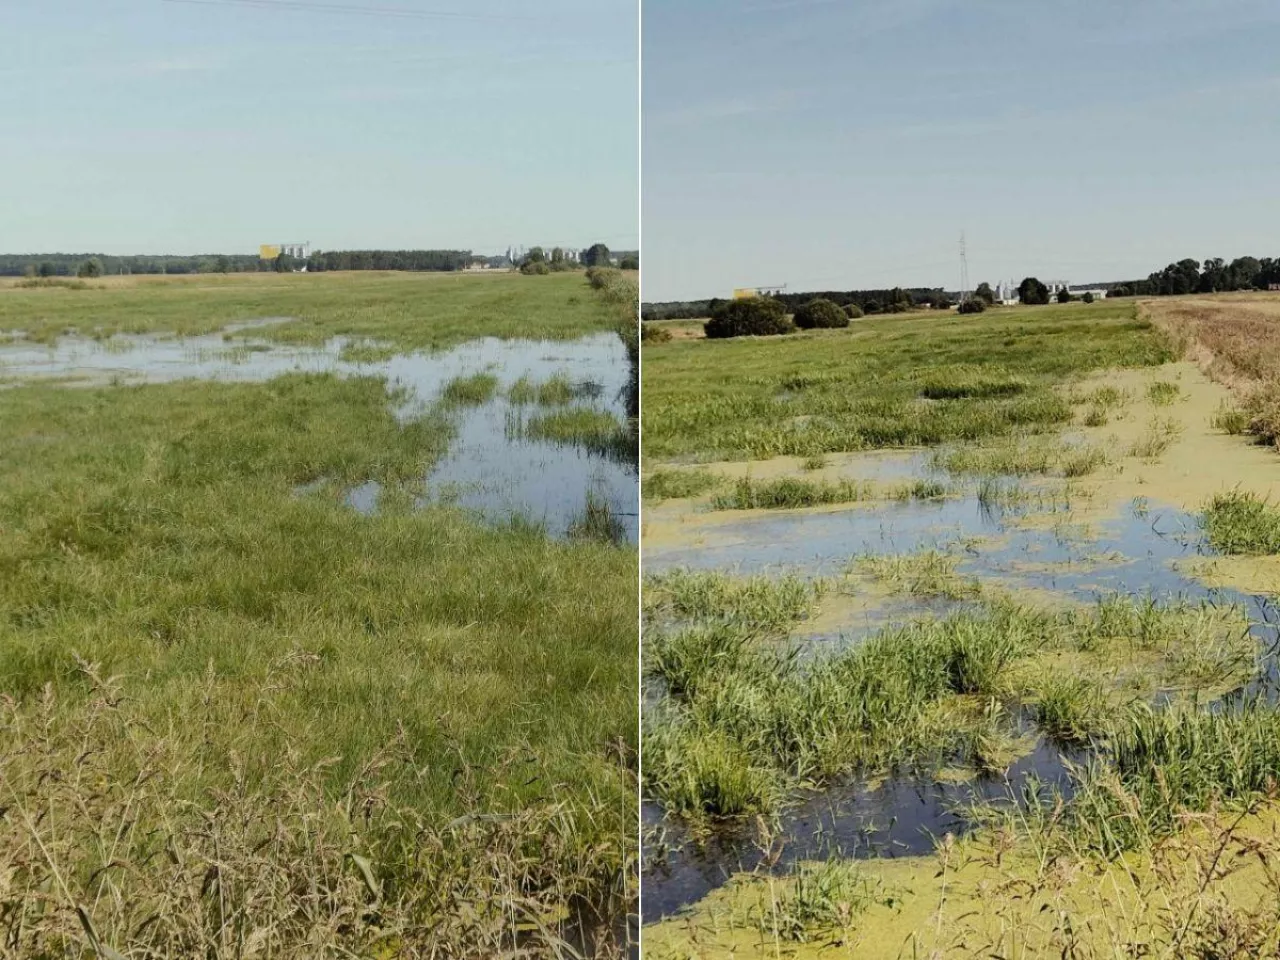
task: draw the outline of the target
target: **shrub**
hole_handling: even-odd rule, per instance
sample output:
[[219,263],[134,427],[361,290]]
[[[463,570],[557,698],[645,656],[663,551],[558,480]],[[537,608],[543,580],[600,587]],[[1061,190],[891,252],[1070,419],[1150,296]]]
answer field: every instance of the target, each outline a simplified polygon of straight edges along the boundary
[[709,338],[728,338],[740,336],[762,336],[786,334],[795,330],[795,324],[787,317],[784,305],[780,301],[766,297],[753,297],[745,299],[727,301],[716,307],[711,318],[704,326],[705,335]]
[[1068,303],[1073,301],[1074,298],[1068,287],[1063,287],[1057,292],[1056,297],[1058,303]]
[[837,328],[848,327],[850,317],[833,301],[823,298],[815,298],[800,306],[796,311],[793,318],[796,326],[802,329]]
[[545,261],[529,260],[520,266],[520,272],[525,275],[548,275],[551,271],[549,266]]
[[958,313],[963,314],[978,314],[985,311],[986,305],[984,300],[975,296],[967,299],[961,302],[958,308]]
[[1082,298],[1083,302],[1087,304],[1091,304],[1095,302],[1095,295],[1091,292],[1086,292]]
[[864,311],[857,303],[850,303],[844,308],[847,315],[850,319],[861,319],[864,315]]
[[650,324],[644,324],[641,329],[641,337],[642,341],[650,343],[661,343],[670,341],[672,337],[670,330]]

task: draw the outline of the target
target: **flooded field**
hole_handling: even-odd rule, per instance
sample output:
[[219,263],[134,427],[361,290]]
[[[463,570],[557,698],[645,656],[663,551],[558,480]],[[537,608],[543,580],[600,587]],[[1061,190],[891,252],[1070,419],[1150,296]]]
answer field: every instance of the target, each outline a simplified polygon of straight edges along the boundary
[[613,273],[608,298],[582,274],[469,276],[366,271],[358,274],[113,277],[78,285],[0,285],[0,768],[6,809],[32,811],[31,818],[0,815],[0,939],[14,955],[208,956],[239,955],[623,956],[637,915],[637,553],[633,280]]
[[[479,403],[454,404],[450,414],[456,434],[447,453],[423,479],[420,502],[447,501],[466,507],[493,521],[522,520],[545,527],[552,536],[564,537],[592,497],[606,506],[622,525],[628,542],[635,542],[638,525],[635,462],[625,439],[630,371],[623,344],[613,333],[599,333],[573,340],[546,341],[482,337],[445,350],[400,352],[377,342],[335,336],[318,347],[289,345],[253,337],[253,330],[291,323],[287,317],[241,322],[217,334],[183,338],[120,334],[100,339],[63,337],[48,345],[22,342],[0,345],[0,383],[54,381],[63,386],[119,385],[181,381],[260,382],[285,374],[301,372],[380,377],[387,382],[390,405],[398,420],[414,419],[442,402],[449,383],[477,375],[493,377],[489,395]],[[555,405],[564,409],[594,411],[614,421],[618,441],[591,449],[579,443],[531,437],[520,426],[525,413],[538,405],[513,402],[507,394],[519,383],[535,385],[554,380],[570,384],[570,391]],[[381,488],[376,482],[338,491],[348,504],[365,513],[376,509]],[[324,477],[307,486],[308,493],[326,488]]]
[[[1171,767],[1114,772],[1111,765],[1150,749],[1146,725],[1168,724],[1167,743],[1183,743],[1177,725],[1270,723],[1280,686],[1276,558],[1222,553],[1205,511],[1235,497],[1266,504],[1280,492],[1276,454],[1218,427],[1234,398],[1189,362],[1165,362],[1065,379],[1051,388],[1075,410],[1059,426],[899,452],[822,450],[780,457],[649,464],[643,533],[646,613],[645,945],[658,956],[815,955],[834,948],[869,956],[1034,955],[1075,943],[1080,956],[1103,955],[1117,928],[1081,888],[1055,887],[1051,864],[1102,876],[1091,849],[1129,858],[1133,842],[1095,837],[1106,815],[1088,813],[1133,790],[1132,811],[1160,801],[1140,800],[1149,776],[1175,778]],[[1026,904],[1054,901],[1050,887],[1076,912],[1039,922]],[[1112,883],[1129,891],[1151,859],[1124,860]],[[1170,934],[1148,915],[1142,937],[1165,943]],[[662,449],[680,450],[688,437],[660,430]],[[756,370],[770,346],[743,349]],[[936,649],[950,680],[931,679]],[[1175,884],[1160,888],[1162,897],[1195,897]],[[1252,903],[1257,886],[1237,887],[1238,903]],[[805,396],[811,410],[847,401]],[[807,420],[787,443],[804,444]],[[1029,867],[1021,854],[1048,850]]]

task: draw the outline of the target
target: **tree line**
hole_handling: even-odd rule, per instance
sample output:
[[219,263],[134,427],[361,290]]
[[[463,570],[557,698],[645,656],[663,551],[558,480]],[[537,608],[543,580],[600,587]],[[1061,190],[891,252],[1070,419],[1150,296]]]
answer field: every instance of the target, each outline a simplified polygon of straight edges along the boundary
[[[947,308],[954,302],[942,288],[894,288],[889,289],[790,293],[782,292],[770,294],[770,298],[783,304],[787,312],[794,313],[799,307],[816,299],[829,301],[842,308],[856,307],[862,314],[906,312],[926,307]],[[702,300],[646,303],[642,305],[642,320],[692,319],[712,316],[724,304],[730,302],[719,297]]]
[[354,270],[449,271],[462,269],[478,258],[466,250],[341,250],[315,252],[305,259],[282,255],[274,260],[263,260],[258,255],[218,254],[183,256],[157,255],[115,256],[97,253],[0,254],[0,276],[62,277],[125,274],[177,274],[267,272],[305,268],[309,271]]

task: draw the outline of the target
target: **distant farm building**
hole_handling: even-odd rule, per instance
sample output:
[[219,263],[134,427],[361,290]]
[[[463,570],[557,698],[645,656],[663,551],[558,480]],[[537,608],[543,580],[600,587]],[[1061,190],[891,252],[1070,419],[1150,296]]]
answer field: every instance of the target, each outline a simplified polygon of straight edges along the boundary
[[[1049,293],[1050,299],[1055,299],[1063,289],[1069,290],[1073,298],[1081,298],[1087,293],[1091,293],[1095,299],[1104,299],[1108,292],[1102,288],[1073,287],[1066,281],[1056,280],[1054,281],[1043,281]],[[1017,305],[1020,301],[1018,291],[1018,284],[1012,281],[998,283],[995,289],[996,302],[1006,305]]]
[[296,243],[264,244],[260,246],[260,259],[270,261],[278,259],[281,255],[301,260],[305,260],[311,256],[311,246],[309,242]]

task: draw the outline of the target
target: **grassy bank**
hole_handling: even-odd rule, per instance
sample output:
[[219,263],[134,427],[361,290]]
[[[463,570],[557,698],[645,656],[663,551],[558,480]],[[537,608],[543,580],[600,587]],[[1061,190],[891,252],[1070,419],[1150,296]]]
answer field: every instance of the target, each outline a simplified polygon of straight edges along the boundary
[[[513,949],[554,952],[563,936],[608,953],[634,896],[636,559],[634,549],[587,537],[561,543],[522,523],[491,529],[448,507],[410,508],[418,482],[453,439],[450,404],[400,424],[381,380],[290,374],[259,385],[194,382],[101,388],[17,385],[5,390],[0,432],[0,778],[0,942],[17,955],[277,957],[463,955]],[[442,321],[443,337],[509,331],[554,306],[535,293],[527,311],[516,301],[490,326]],[[527,289],[492,278],[511,297],[542,282],[589,305],[593,295],[580,278],[524,278]],[[364,516],[343,504],[343,491],[370,480],[383,486],[378,512]],[[375,313],[380,335],[428,342],[430,325]],[[596,302],[590,318],[567,312],[537,335],[613,325]],[[192,314],[175,325],[219,324],[230,317],[198,298]],[[401,288],[407,304],[413,290],[455,279],[409,277]],[[464,383],[459,403],[492,386]],[[285,287],[335,277],[282,278]]]
[[810,456],[827,452],[974,440],[1059,426],[1072,418],[1071,405],[1052,388],[1070,376],[1107,367],[1153,365],[1173,358],[1169,343],[1149,321],[1137,318],[1130,302],[1044,308],[1016,308],[973,316],[945,314],[861,319],[845,330],[722,341],[679,339],[645,345],[644,455],[655,460],[682,458],[762,459],[785,455]]

